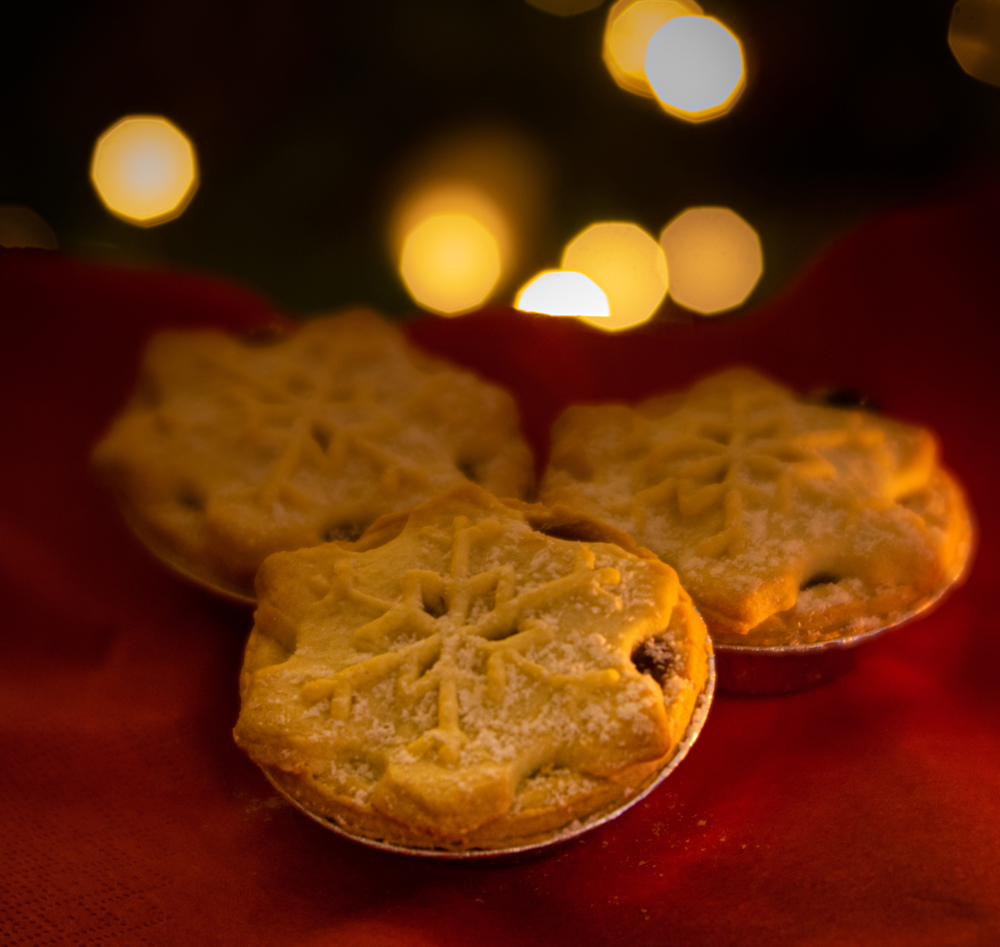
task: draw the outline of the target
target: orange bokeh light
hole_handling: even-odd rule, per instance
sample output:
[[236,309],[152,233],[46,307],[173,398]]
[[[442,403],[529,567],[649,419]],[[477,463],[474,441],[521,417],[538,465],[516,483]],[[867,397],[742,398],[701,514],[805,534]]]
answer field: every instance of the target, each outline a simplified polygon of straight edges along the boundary
[[701,207],[686,210],[673,219],[663,230],[660,241],[666,255],[671,275],[670,295],[679,304],[698,313],[710,315],[734,308],[742,304],[750,294],[763,272],[763,258],[759,237],[751,226],[733,211],[722,207]]
[[987,83],[1000,86],[1000,4],[994,0],[960,0],[953,8],[949,25],[948,42],[954,56],[964,71],[971,76]]

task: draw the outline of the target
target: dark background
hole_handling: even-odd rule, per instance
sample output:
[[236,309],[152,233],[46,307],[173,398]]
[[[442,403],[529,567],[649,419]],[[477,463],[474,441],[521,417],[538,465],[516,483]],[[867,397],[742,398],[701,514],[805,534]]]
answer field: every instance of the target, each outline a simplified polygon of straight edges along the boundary
[[[952,0],[863,4],[831,0],[705,0],[704,11],[728,24],[744,42],[748,88],[730,116],[693,126],[665,116],[653,102],[625,93],[614,84],[599,57],[607,4],[568,19],[545,14],[521,0],[258,0],[242,3],[213,0],[26,2],[5,11],[5,53],[0,59],[0,204],[28,204],[52,225],[63,247],[79,254],[221,273],[258,288],[294,312],[364,300],[398,314],[413,309],[395,273],[385,236],[394,186],[407,162],[443,136],[482,126],[502,127],[523,136],[542,155],[546,181],[530,247],[512,281],[557,264],[563,244],[582,227],[599,219],[631,219],[655,233],[683,207],[700,204],[729,205],[754,225],[764,242],[765,274],[750,306],[781,290],[822,245],[858,221],[889,207],[944,198],[996,177],[1000,150],[1000,91],[963,74],[946,43]],[[87,170],[93,142],[103,129],[128,113],[162,113],[186,131],[198,148],[202,187],[181,219],[144,231],[107,215],[89,185]]]

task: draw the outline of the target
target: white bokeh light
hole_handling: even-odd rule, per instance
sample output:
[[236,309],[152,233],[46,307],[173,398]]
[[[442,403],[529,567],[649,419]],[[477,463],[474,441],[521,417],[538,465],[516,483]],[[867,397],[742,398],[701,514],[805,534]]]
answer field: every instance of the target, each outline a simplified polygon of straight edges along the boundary
[[607,296],[595,282],[582,273],[566,270],[542,272],[522,288],[518,295],[515,307],[522,311],[541,313],[556,316],[583,316],[593,318],[606,318],[610,316],[610,308]]
[[645,59],[650,39],[666,23],[678,16],[702,15],[702,10],[694,0],[618,0],[609,12],[605,30],[602,57],[614,81],[621,87],[635,94],[654,97],[645,73]]
[[681,16],[670,20],[654,34],[647,49],[645,64],[646,75],[657,97],[666,108],[684,113],[712,113],[729,105],[741,91],[743,80],[743,60],[739,42],[718,20],[702,16]]

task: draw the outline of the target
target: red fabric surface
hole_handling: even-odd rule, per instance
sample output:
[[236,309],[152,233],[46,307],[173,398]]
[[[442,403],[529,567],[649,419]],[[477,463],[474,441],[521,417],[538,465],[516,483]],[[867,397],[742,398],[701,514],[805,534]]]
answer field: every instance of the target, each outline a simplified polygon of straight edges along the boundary
[[142,340],[159,326],[209,324],[244,330],[272,318],[268,305],[247,292],[207,279],[102,267],[32,250],[0,252],[0,497],[0,806],[0,944],[206,944],[314,947],[473,945],[991,945],[1000,943],[1000,649],[995,601],[1000,587],[997,347],[1000,289],[1000,191],[988,188],[952,202],[876,219],[832,247],[786,295],[751,315],[725,322],[662,326],[611,338],[570,321],[523,317],[498,309],[457,320],[428,319],[410,325],[411,338],[512,387],[537,448],[558,408],[573,400],[634,396],[684,384],[708,369],[736,361],[750,362],[801,388],[832,385],[861,387],[889,412],[936,428],[948,463],[966,485],[981,526],[979,556],[968,583],[931,616],[881,641],[850,675],[814,691],[778,699],[719,697],[689,757],[651,797],[612,823],[524,863],[437,863],[373,851],[329,833],[284,804],[230,739],[237,711],[236,676],[250,618],[168,575],[135,544],[87,473],[87,450],[129,391]]

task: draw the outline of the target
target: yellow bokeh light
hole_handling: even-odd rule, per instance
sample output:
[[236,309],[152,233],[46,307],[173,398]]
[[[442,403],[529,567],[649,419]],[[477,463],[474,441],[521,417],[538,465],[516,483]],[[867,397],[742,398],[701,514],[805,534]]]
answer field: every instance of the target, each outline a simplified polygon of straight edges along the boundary
[[689,208],[672,220],[662,232],[660,240],[669,265],[671,278],[670,293],[674,300],[686,308],[702,314],[713,314],[737,307],[748,297],[762,274],[763,262],[760,240],[753,228],[732,210],[720,207]]
[[653,238],[641,228],[632,223],[610,222],[595,224],[583,231],[567,245],[562,261],[562,269],[583,273],[595,282],[607,295],[610,307],[610,317],[602,319],[583,318],[586,322],[608,331],[620,331],[648,321],[660,306],[668,287],[667,261],[661,248]]
[[654,93],[646,77],[645,68],[646,52],[652,36],[664,25],[677,16],[700,15],[702,10],[694,0],[620,0],[610,8],[605,28],[602,53],[605,64],[617,84],[628,91],[653,98]]
[[949,26],[948,43],[958,63],[967,74],[982,81],[995,85],[1000,85],[1000,3],[995,0],[960,0],[953,8]]
[[537,275],[519,291],[515,305],[518,310],[557,316],[572,316],[605,319],[611,315],[607,295],[594,281],[582,273],[565,270],[544,271]]
[[[522,262],[537,256],[537,246],[547,232],[550,209],[548,153],[540,144],[514,128],[493,122],[459,127],[435,135],[402,156],[387,178],[385,190],[388,247],[398,272],[405,241],[418,225],[434,215],[469,216],[489,232],[496,244],[500,273],[486,297],[512,293],[511,279],[526,276]],[[438,312],[452,307],[436,306]]]
[[405,284],[413,299],[427,309],[445,315],[457,315],[481,304],[497,283],[501,272],[500,252],[496,238],[480,221],[467,214],[432,214],[416,224],[404,238],[400,260],[400,271]]
[[670,20],[653,35],[648,44],[645,63],[646,76],[662,108],[671,114],[688,121],[698,122],[716,118],[730,111],[742,92],[745,84],[742,50],[738,39],[717,19],[701,16],[679,16]]
[[457,215],[469,217],[481,224],[492,236],[496,242],[502,270],[506,269],[513,251],[511,229],[507,219],[496,204],[481,188],[461,180],[440,180],[427,182],[411,191],[398,206],[392,222],[390,239],[397,259],[401,256],[403,245],[408,235],[422,222],[435,215]]
[[164,117],[137,115],[124,117],[103,133],[95,144],[90,172],[92,182],[101,200],[112,214],[138,226],[149,227],[175,219],[184,211],[196,191],[198,183],[197,162],[193,146],[184,133]]

